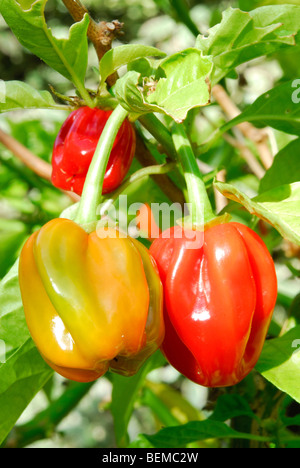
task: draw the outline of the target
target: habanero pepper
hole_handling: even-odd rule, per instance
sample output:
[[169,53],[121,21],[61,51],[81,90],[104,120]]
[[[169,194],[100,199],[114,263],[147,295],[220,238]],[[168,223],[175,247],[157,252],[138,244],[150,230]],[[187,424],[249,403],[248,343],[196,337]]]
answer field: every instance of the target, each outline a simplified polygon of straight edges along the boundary
[[242,224],[234,222],[213,225],[202,232],[189,230],[178,226],[164,232],[151,245],[150,252],[156,261],[164,289],[164,305],[165,337],[161,349],[170,364],[189,379],[198,384],[209,387],[233,386],[249,374],[256,364],[261,352],[265,340],[277,298],[277,282],[274,263],[263,241],[253,230]]
[[[70,113],[60,129],[54,144],[52,159],[52,182],[54,186],[61,189],[74,192],[81,196],[87,173],[90,165],[101,134],[112,112],[103,110],[98,108],[91,108],[84,106]],[[135,131],[131,123],[126,118],[120,128],[114,141],[113,147],[109,158],[105,173],[102,191],[103,194],[109,193],[115,190],[120,185],[127,173],[131,165],[135,153],[136,141]]]
[[49,222],[29,238],[21,252],[19,268],[19,279],[26,320],[33,339],[45,361],[57,372],[68,379],[84,382],[95,380],[109,370],[125,375],[134,375],[146,359],[159,348],[164,337],[162,286],[156,265],[148,250],[138,241],[122,235],[115,229],[101,227],[89,234],[81,227],[72,221],[60,218]]

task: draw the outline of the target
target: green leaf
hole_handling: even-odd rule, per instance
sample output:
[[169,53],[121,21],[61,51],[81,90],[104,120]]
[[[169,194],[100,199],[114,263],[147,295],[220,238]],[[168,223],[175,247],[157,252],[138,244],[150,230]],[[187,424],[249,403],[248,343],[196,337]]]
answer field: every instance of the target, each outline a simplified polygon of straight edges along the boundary
[[162,61],[159,68],[164,71],[165,77],[159,79],[154,92],[149,94],[147,101],[163,109],[176,120],[180,121],[184,120],[189,110],[195,107],[205,106],[210,103],[210,86],[209,79],[212,69],[212,63],[210,57],[203,57],[201,53],[195,49],[191,48],[173,55]]
[[26,342],[30,336],[24,314],[20,290],[18,274],[19,261],[17,260],[6,276],[4,277],[0,283],[0,302],[1,306],[0,311],[0,340],[4,341],[7,354],[8,353],[12,353]]
[[185,423],[194,420],[203,420],[204,416],[201,411],[196,408],[183,396],[182,392],[166,383],[160,382],[154,382],[147,380],[143,389],[141,399],[141,404],[147,406],[155,415],[163,426],[177,425],[180,423]]
[[262,95],[251,105],[234,119],[222,126],[220,130],[222,133],[243,122],[251,122],[256,126],[260,128],[270,126],[286,133],[300,136],[300,107],[298,99],[295,99],[295,90],[294,81],[289,81],[281,85],[277,86],[268,92]]
[[265,378],[282,391],[288,394],[300,404],[300,326],[298,326],[285,333],[282,337],[272,339],[265,342],[260,358],[256,366],[256,370],[262,374]]
[[117,81],[114,87],[114,91],[115,95],[122,106],[129,111],[132,118],[137,118],[141,115],[145,113],[152,112],[158,112],[158,109],[153,104],[153,106],[146,102],[144,97],[143,92],[142,78],[140,73],[134,70],[130,70],[121,78]]
[[155,434],[151,435],[142,434],[141,438],[134,442],[128,447],[132,448],[147,447],[145,440],[149,442],[153,448],[177,448],[184,447],[188,444],[204,440],[221,438],[222,439],[244,439],[260,441],[270,441],[269,438],[256,435],[239,432],[233,429],[225,423],[208,419],[203,421],[195,421],[189,422],[183,425],[164,428]]
[[300,245],[300,213],[299,209],[300,203],[300,181],[292,184],[280,186],[266,192],[252,199],[232,185],[220,182],[215,182],[214,185],[224,196],[242,205],[252,214],[264,220],[274,226],[283,237],[295,243]]
[[47,0],[37,0],[33,2],[30,8],[26,3],[22,6],[14,0],[1,0],[0,7],[0,11],[6,22],[22,45],[36,55],[52,68],[74,83],[82,92],[87,67],[88,51],[87,30],[89,23],[89,18],[86,14],[83,20],[72,25],[67,39],[57,39],[52,33],[51,29],[47,27],[44,12]]
[[266,172],[263,178],[260,180],[259,191],[261,193],[271,189],[277,186],[288,184],[299,181],[300,179],[300,167],[299,163],[300,147],[300,137],[299,139],[294,140],[285,146],[275,157],[272,165]]
[[196,47],[203,51],[203,55],[213,55],[215,67],[212,79],[214,85],[239,65],[261,56],[271,54],[278,51],[279,48],[290,46],[295,44],[295,36],[299,30],[300,20],[300,7],[293,5],[278,5],[259,8],[250,12],[244,12],[238,9],[230,8],[223,12],[222,21],[209,30],[207,37],[201,35],[197,37]]
[[212,69],[212,62],[210,57],[203,57],[201,52],[196,49],[190,48],[161,60],[158,67],[152,70],[154,75],[146,77],[142,76],[140,72],[141,68],[141,62],[138,63],[138,71],[131,70],[115,84],[115,93],[119,101],[125,108],[138,114],[153,112],[165,113],[178,122],[182,122],[186,117],[189,110],[195,107],[207,106],[210,102],[210,83],[209,79]]
[[128,439],[127,429],[132,413],[138,392],[143,384],[147,374],[152,370],[162,365],[165,361],[160,352],[158,351],[150,357],[138,372],[138,373],[131,377],[125,377],[121,375],[115,374],[112,375],[113,390],[112,393],[112,400],[110,408],[114,421],[114,427],[117,445],[119,447],[123,447],[127,446],[129,438]]
[[0,267],[0,278],[4,277],[16,260],[19,253],[20,249],[28,234],[26,226],[23,222],[15,220],[9,219],[0,219],[0,256],[1,260]]
[[166,55],[165,53],[154,47],[144,45],[140,44],[126,44],[114,48],[105,53],[101,60],[99,65],[100,69],[100,74],[101,84],[103,85],[108,77],[118,70],[121,67],[127,65],[135,60],[140,58],[153,56],[154,57],[162,57]]
[[238,394],[225,394],[219,396],[213,413],[208,419],[218,421],[224,422],[231,419],[235,417],[243,416],[247,416],[251,418],[257,418],[246,399],[242,396]]
[[53,99],[50,93],[46,91],[39,91],[27,84],[19,81],[11,81],[7,82],[2,82],[0,86],[0,113],[6,112],[19,109],[34,109],[38,108],[51,109],[60,108],[63,106],[58,105]]
[[42,388],[53,373],[52,369],[47,365],[40,355],[30,338],[0,367],[0,444],[2,443],[36,393]]

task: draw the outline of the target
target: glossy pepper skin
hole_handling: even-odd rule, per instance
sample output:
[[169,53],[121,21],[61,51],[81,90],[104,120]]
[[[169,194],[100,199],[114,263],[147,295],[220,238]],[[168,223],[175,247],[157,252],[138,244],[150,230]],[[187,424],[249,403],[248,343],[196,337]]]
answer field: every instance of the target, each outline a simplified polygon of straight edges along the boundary
[[150,251],[157,263],[164,288],[165,308],[164,314],[166,331],[162,346],[162,350],[169,362],[181,373],[194,382],[207,387],[222,387],[234,385],[243,379],[254,367],[260,355],[269,326],[277,295],[277,280],[273,261],[262,239],[253,231],[242,224],[232,222],[213,226],[198,234],[203,237],[197,239],[198,244],[191,248],[191,232],[183,232],[180,226],[171,229],[153,242]]
[[48,223],[30,237],[21,252],[19,270],[19,279],[26,320],[32,337],[45,361],[57,372],[68,379],[85,382],[97,379],[109,369],[128,376],[136,373],[145,360],[159,347],[164,336],[162,286],[155,263],[148,250],[139,242],[128,237],[116,237],[117,232],[111,228],[100,228],[89,234],[72,221],[64,219],[55,219]]
[[[61,189],[74,192],[81,195],[88,170],[100,136],[112,111],[105,111],[98,108],[81,107],[70,114],[63,124],[55,141],[52,156],[52,181],[53,185]],[[110,156],[105,174],[102,193],[109,193],[114,190],[121,184],[129,169],[134,156],[136,144],[136,137],[134,129],[129,121],[125,120],[120,129],[115,140]]]

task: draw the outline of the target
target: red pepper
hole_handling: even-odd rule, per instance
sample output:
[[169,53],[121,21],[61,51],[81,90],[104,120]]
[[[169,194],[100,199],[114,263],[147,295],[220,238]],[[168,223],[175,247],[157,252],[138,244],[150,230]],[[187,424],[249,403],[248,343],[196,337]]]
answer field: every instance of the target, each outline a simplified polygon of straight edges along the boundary
[[[100,136],[112,111],[105,111],[98,108],[81,107],[70,114],[62,126],[56,139],[54,146],[52,160],[52,181],[53,185],[59,188],[77,193],[81,195],[88,170]],[[117,188],[121,183],[128,171],[132,162],[135,153],[136,139],[134,128],[128,120],[125,120],[121,126],[114,143],[107,166],[104,180],[102,193],[109,193]]]
[[252,230],[241,224],[233,222],[212,226],[201,233],[197,231],[197,244],[193,245],[190,239],[192,231],[183,231],[180,225],[170,229],[153,242],[150,251],[157,263],[164,288],[165,304],[165,322],[166,332],[162,350],[169,362],[181,373],[194,382],[209,387],[231,386],[239,382],[254,368],[262,349],[271,319],[277,296],[277,280],[273,261],[262,239]]

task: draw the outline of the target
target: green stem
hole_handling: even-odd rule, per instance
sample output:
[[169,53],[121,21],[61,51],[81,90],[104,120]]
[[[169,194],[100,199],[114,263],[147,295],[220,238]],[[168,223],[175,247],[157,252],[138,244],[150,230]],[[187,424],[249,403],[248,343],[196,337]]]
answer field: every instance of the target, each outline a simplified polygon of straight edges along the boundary
[[112,113],[107,122],[101,135],[96,149],[87,175],[78,210],[77,216],[75,221],[79,224],[88,224],[96,221],[97,208],[101,201],[102,197],[102,187],[106,169],[114,141],[121,126],[128,114],[122,106],[118,105]]
[[187,185],[188,201],[191,204],[192,210],[191,218],[193,226],[203,226],[203,225],[216,217],[212,209],[210,201],[206,191],[205,185],[201,174],[191,145],[184,128],[183,125],[176,124],[174,123],[172,127],[172,136],[175,148],[184,173],[185,180]]
[[187,27],[191,32],[191,33],[197,37],[200,33],[199,29],[193,21],[190,15],[189,8],[188,4],[187,4],[186,0],[170,0],[170,2],[176,13],[179,21],[187,26]]
[[146,129],[164,148],[168,156],[172,161],[177,160],[177,156],[172,137],[167,127],[153,114],[149,113],[150,114],[145,114],[139,117],[140,122]]
[[170,171],[175,169],[176,164],[173,162],[168,163],[161,165],[157,165],[144,167],[140,169],[128,177],[117,190],[112,193],[101,206],[101,210],[100,214],[106,212],[112,204],[116,201],[120,194],[126,190],[130,185],[145,177],[153,175],[160,175],[165,174]]

